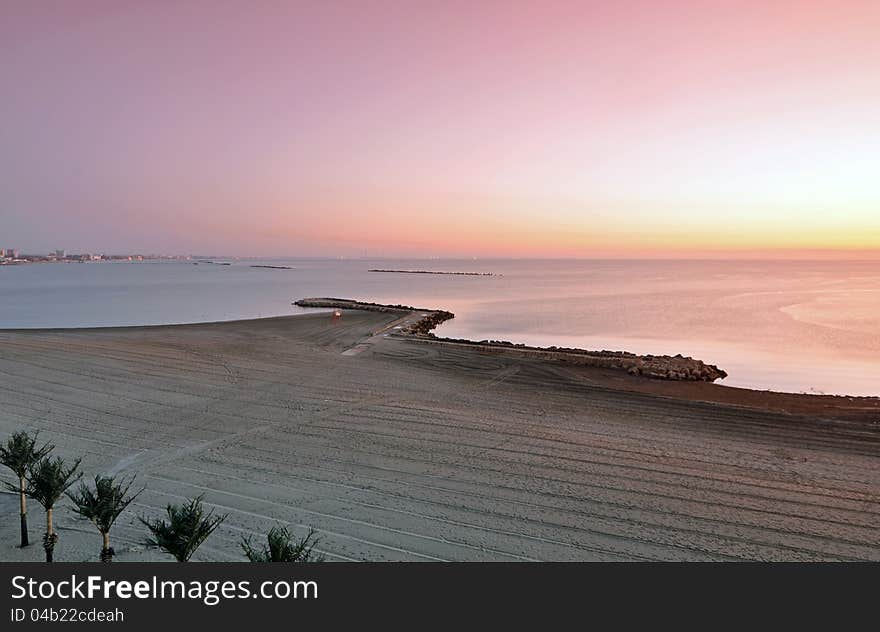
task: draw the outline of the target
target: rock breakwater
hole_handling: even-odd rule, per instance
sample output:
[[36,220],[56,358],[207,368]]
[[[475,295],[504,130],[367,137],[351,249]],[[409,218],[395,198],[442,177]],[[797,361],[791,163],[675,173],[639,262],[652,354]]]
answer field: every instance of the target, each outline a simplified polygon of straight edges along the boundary
[[390,305],[335,298],[308,298],[295,301],[295,305],[303,307],[363,310],[381,312],[396,312],[402,315],[421,313],[420,317],[407,324],[396,334],[410,339],[437,344],[472,347],[482,353],[512,354],[536,359],[625,371],[631,375],[667,380],[712,382],[727,377],[727,373],[718,367],[690,357],[679,355],[642,355],[621,351],[593,351],[576,348],[558,347],[534,347],[507,341],[489,340],[478,341],[438,337],[431,331],[442,323],[454,317],[453,313],[443,310],[422,309],[405,305]]

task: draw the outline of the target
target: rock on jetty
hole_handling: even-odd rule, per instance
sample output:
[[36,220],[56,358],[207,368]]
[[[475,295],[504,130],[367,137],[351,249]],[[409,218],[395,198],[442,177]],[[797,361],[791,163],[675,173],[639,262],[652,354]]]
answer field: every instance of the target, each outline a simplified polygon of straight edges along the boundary
[[400,331],[400,335],[420,341],[449,345],[468,346],[485,353],[513,354],[532,358],[586,366],[624,370],[633,375],[657,379],[712,382],[727,377],[727,373],[718,367],[690,357],[659,355],[640,355],[619,351],[591,351],[577,348],[555,347],[535,347],[503,341],[489,340],[478,341],[437,337],[432,330],[442,323],[454,317],[453,313],[442,310],[422,309],[404,305],[390,305],[335,298],[308,298],[295,301],[295,305],[303,307],[365,310],[379,312],[397,312],[402,314],[422,312],[423,316]]
[[679,355],[674,356],[640,355],[622,351],[593,351],[576,348],[556,347],[535,347],[503,341],[491,340],[475,341],[464,339],[439,338],[429,333],[431,340],[448,344],[475,346],[482,352],[515,353],[534,358],[578,365],[625,370],[631,375],[668,380],[713,382],[728,376],[724,370],[696,359]]
[[389,305],[345,299],[331,298],[307,298],[294,301],[295,305],[302,307],[343,309],[354,309],[379,312],[397,312],[403,314],[422,312],[423,316],[400,331],[404,334],[427,336],[434,336],[430,332],[444,321],[454,318],[454,313],[442,310],[423,309],[405,305]]
[[296,300],[293,304],[301,307],[318,308],[327,308],[356,309],[366,311],[383,312],[434,312],[435,310],[417,308],[412,306],[398,304],[394,305],[359,301],[350,299],[330,298],[307,298]]

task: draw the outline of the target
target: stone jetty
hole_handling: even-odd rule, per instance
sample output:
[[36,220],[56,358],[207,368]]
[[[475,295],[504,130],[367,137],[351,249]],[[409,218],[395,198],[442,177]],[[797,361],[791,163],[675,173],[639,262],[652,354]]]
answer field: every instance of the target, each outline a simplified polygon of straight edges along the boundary
[[491,340],[478,341],[438,337],[431,331],[445,321],[453,318],[454,314],[445,310],[423,309],[405,305],[390,305],[335,298],[305,298],[294,302],[296,306],[317,308],[354,309],[379,312],[420,313],[421,317],[409,323],[395,335],[404,336],[410,339],[436,344],[468,346],[484,353],[513,354],[544,360],[577,365],[621,370],[635,376],[667,380],[712,382],[727,377],[727,373],[718,367],[693,358],[680,355],[642,355],[621,351],[593,351],[576,348],[556,347],[534,347],[505,341]]

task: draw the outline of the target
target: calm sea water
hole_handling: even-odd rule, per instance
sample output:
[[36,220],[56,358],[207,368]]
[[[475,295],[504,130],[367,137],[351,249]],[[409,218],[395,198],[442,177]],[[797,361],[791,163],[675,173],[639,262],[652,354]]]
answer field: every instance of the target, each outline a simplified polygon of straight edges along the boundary
[[[718,365],[731,373],[723,384],[795,392],[880,395],[880,262],[630,261],[551,261],[493,260],[465,261],[275,260],[263,263],[294,266],[292,270],[252,268],[253,261],[239,261],[227,266],[178,262],[43,264],[0,267],[0,328],[80,327],[201,322],[301,313],[290,301],[306,296],[334,296],[448,309],[457,315],[437,331],[439,335],[478,339],[502,339],[537,345],[558,345],[662,354],[684,353]],[[501,276],[486,277],[367,273],[372,267],[492,272]]]

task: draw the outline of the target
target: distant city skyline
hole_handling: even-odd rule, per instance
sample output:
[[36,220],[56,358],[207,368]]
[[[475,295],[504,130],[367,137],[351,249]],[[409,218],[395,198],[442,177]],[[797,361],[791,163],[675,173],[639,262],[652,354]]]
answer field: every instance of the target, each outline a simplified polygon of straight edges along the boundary
[[[466,255],[460,254],[438,255],[418,255],[384,254],[378,251],[349,254],[307,254],[299,253],[275,254],[245,254],[233,252],[213,251],[172,252],[153,249],[145,249],[128,251],[119,249],[40,249],[0,248],[0,257],[11,257],[10,252],[15,252],[15,257],[76,258],[91,255],[94,260],[131,257],[170,259],[197,258],[270,259],[389,259],[435,260],[452,259],[460,260],[477,259],[533,259],[537,260],[568,259],[729,259],[773,260],[778,259],[829,260],[880,260],[880,249],[835,249],[721,250],[655,251],[642,252],[632,251],[562,256],[522,255]],[[58,255],[59,250],[65,254]]]
[[863,1],[695,2],[492,2],[449,4],[158,2],[83,0],[76,2],[9,2],[0,9],[0,81],[5,88],[0,118],[0,228],[0,246],[34,254],[64,248],[69,252],[214,253],[236,256],[457,257],[880,257],[880,115],[880,3]]

